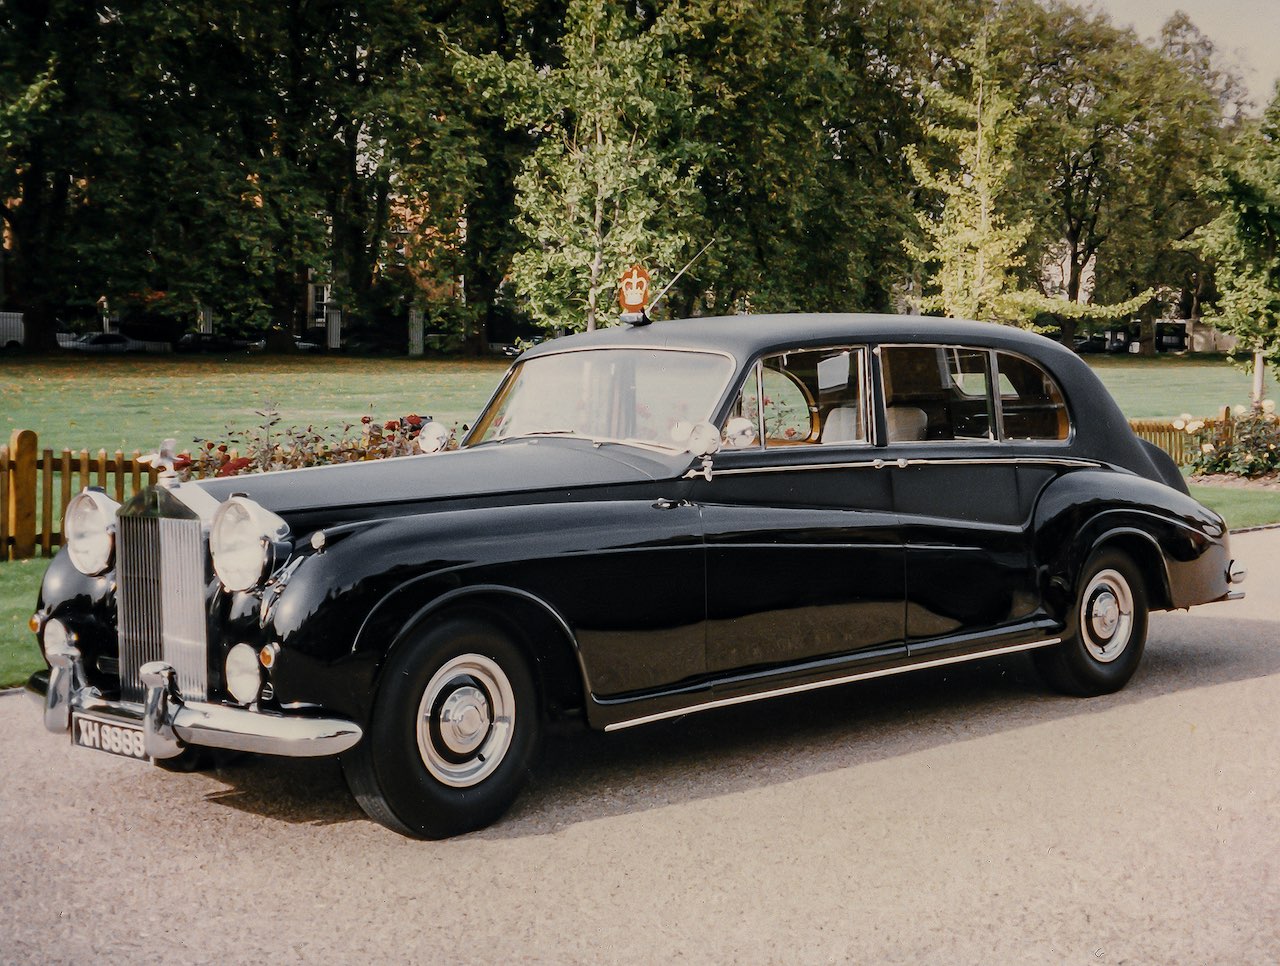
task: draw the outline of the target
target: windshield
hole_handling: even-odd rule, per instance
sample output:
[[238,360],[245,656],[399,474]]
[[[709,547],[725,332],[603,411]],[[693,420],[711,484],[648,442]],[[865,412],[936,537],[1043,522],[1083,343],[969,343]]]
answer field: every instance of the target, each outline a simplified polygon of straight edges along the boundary
[[518,363],[507,377],[467,441],[468,446],[521,437],[543,435],[581,436],[595,440],[639,442],[670,448],[683,448],[693,424],[709,419],[733,372],[732,360],[714,353],[645,349],[596,349],[539,356]]

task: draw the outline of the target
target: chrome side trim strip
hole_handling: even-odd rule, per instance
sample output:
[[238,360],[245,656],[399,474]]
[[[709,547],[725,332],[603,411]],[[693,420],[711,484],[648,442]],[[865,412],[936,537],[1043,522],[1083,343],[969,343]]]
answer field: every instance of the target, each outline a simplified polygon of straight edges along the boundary
[[717,708],[829,687],[857,681],[893,675],[910,671],[959,663],[1055,645],[1061,643],[1062,638],[1052,638],[1008,646],[980,652],[958,655],[894,667],[855,673],[831,679],[784,687],[758,693],[719,699],[692,706],[652,714],[607,725],[604,730],[609,732]]
[[[763,473],[863,468],[905,467],[915,465],[1001,465],[1005,464],[1054,465],[1084,468],[1099,468],[1106,465],[1098,461],[1063,457],[1007,457],[1003,458],[909,458],[904,460],[889,458],[859,461],[811,463],[739,468],[715,468],[714,476],[740,475]],[[683,478],[692,478],[702,474],[691,470]]]

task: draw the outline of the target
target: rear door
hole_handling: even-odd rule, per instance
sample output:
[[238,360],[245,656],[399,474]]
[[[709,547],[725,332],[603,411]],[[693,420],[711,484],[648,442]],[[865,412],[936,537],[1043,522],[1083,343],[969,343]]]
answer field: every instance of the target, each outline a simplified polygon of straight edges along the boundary
[[886,460],[892,467],[892,509],[901,519],[906,557],[906,637],[911,654],[967,648],[963,635],[1012,628],[1032,616],[1038,601],[1030,552],[1029,528],[1030,502],[1021,491],[1015,454],[1001,442],[994,353],[984,348],[935,345],[887,345],[879,348],[885,402]]

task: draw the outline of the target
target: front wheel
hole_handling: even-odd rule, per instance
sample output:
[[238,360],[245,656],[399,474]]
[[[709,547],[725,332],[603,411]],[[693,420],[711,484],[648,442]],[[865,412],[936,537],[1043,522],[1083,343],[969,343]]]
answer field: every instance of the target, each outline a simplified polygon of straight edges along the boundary
[[1041,674],[1052,687],[1065,693],[1083,696],[1095,696],[1121,690],[1138,668],[1145,645],[1148,619],[1147,597],[1141,574],[1131,559],[1119,550],[1104,550],[1091,557],[1082,571],[1069,624],[1070,635],[1061,645],[1036,652],[1036,664]]
[[464,616],[445,621],[412,638],[394,655],[384,671],[369,729],[358,746],[343,758],[344,772],[353,794],[366,813],[385,826],[412,837],[441,838],[488,826],[506,811],[526,780],[541,738],[541,716],[535,682],[526,657],[508,637],[480,620]]

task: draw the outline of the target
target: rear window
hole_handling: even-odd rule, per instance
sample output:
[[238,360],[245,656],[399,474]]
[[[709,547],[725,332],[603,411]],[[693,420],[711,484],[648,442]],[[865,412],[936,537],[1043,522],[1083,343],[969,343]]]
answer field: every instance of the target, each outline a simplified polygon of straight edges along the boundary
[[1041,366],[1023,357],[999,351],[997,357],[1004,438],[1012,440],[1067,440],[1070,435],[1070,420],[1063,396],[1055,381]]

